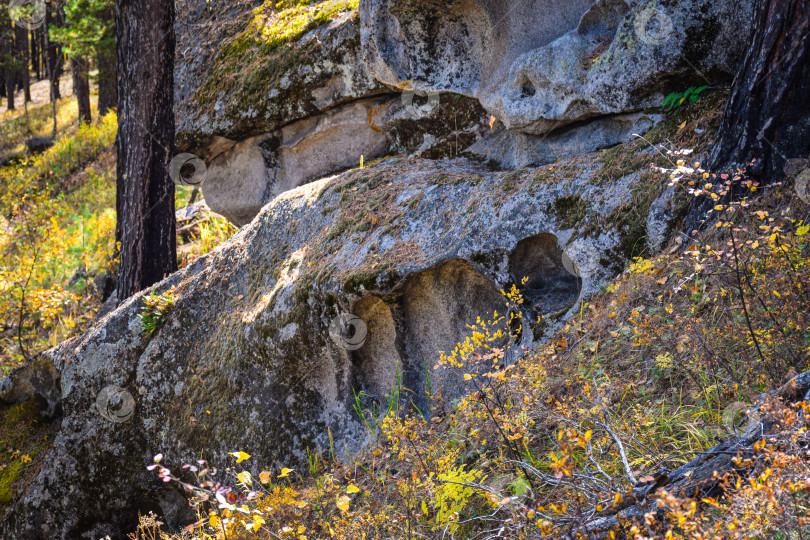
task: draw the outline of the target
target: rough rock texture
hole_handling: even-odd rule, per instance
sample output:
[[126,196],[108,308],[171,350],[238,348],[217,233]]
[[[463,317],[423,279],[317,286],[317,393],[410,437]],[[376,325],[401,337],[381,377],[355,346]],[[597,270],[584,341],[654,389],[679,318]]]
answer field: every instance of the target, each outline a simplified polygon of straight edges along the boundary
[[[327,449],[330,429],[338,451],[358,448],[366,435],[352,408],[354,390],[363,390],[371,401],[388,393],[398,369],[403,373],[403,385],[422,394],[425,368],[469,334],[466,324],[506,308],[500,291],[525,277],[526,321],[535,321],[540,313],[562,313],[621,269],[626,256],[623,246],[635,244],[645,224],[628,224],[611,216],[628,215],[628,205],[646,217],[637,200],[654,201],[667,182],[636,171],[613,182],[594,182],[596,156],[589,155],[545,167],[509,173],[491,172],[467,160],[394,159],[302,186],[281,195],[226,244],[160,283],[157,292],[172,290],[176,299],[163,326],[152,336],[145,335],[139,315],[143,307],[142,294],[132,298],[85,333],[48,352],[44,373],[60,372],[59,384],[28,384],[11,391],[16,374],[1,385],[5,401],[20,401],[24,393],[41,394],[63,413],[60,431],[40,473],[5,516],[0,528],[2,538],[97,538],[108,533],[117,539],[132,528],[138,511],[158,510],[171,522],[185,519],[181,496],[144,469],[155,453],[163,451],[172,467],[203,455],[216,464],[226,464],[228,451],[245,450],[254,455],[249,465],[306,466],[306,450]],[[124,389],[107,408],[120,409],[133,396],[134,414],[117,423],[100,414],[96,403],[101,391],[111,385]],[[458,373],[440,368],[432,377],[446,384],[448,397],[464,390]],[[528,324],[520,340],[527,347],[548,329]],[[353,313],[354,334],[334,322]]]
[[470,154],[492,162],[501,167],[512,169],[553,162],[560,158],[571,157],[631,140],[634,134],[641,134],[646,132],[663,117],[659,114],[632,113],[624,115],[612,116],[582,125],[563,127],[552,134],[536,135],[505,129],[481,139],[465,151]]
[[44,356],[38,356],[0,381],[0,405],[11,405],[24,402],[34,396],[41,396],[48,405],[43,412],[44,416],[53,417],[59,410],[61,398],[59,387],[60,381],[60,374],[51,361]]
[[333,21],[310,32],[298,40],[270,47],[260,35],[266,21],[252,10],[262,2],[211,3],[204,0],[186,0],[178,10],[177,41],[178,58],[175,72],[177,129],[179,145],[204,146],[208,138],[218,136],[239,140],[275,130],[280,126],[315,115],[338,105],[388,91],[372,78],[365,68],[359,54],[359,33],[356,13],[345,13]]
[[[364,158],[366,163],[386,153],[407,151],[413,155],[431,157],[457,154],[484,133],[486,128],[482,109],[472,102],[451,103],[445,98],[446,108],[424,106],[424,111],[405,106],[401,97],[384,97],[353,102],[287,125],[276,131],[227,145],[227,149],[210,158],[203,189],[208,205],[240,227],[252,220],[263,206],[285,191],[331,174],[358,166]],[[454,132],[447,124],[460,117],[464,129]],[[226,147],[220,138],[214,143],[220,150]]]
[[[464,151],[507,169],[533,166],[628,141],[634,133],[644,133],[661,118],[643,110],[661,103],[663,93],[730,80],[740,60],[752,11],[750,0],[691,0],[669,4],[629,0],[577,0],[564,3],[550,0],[361,0],[359,10],[336,10],[333,20],[286,41],[272,42],[269,37],[280,25],[273,8],[259,2],[213,3],[200,0],[179,3],[176,84],[179,150],[197,153],[209,166],[204,192],[212,208],[241,226],[252,220],[260,208],[284,190],[309,182],[385,155],[404,153],[434,158],[455,156]],[[410,106],[414,90],[420,93],[421,110]],[[490,128],[490,114],[498,120]]]
[[334,20],[288,42],[270,46],[261,31],[273,22],[273,11],[249,3],[213,4],[199,0],[190,0],[180,5],[177,30],[176,104],[178,147],[199,155],[209,166],[203,191],[211,208],[240,226],[250,221],[266,203],[285,190],[360,164],[361,155],[367,162],[386,154],[413,153],[427,157],[444,157],[457,155],[482,136],[489,117],[475,100],[459,96],[431,102],[385,86],[372,78],[362,60],[357,12],[338,13]]
[[[752,14],[751,0],[691,0],[665,3],[627,0],[579,0],[564,2],[553,0],[362,0],[360,6],[364,58],[375,77],[386,84],[399,85],[409,80],[418,91],[455,92],[474,97],[509,130],[516,153],[533,142],[524,135],[549,135],[564,126],[587,121],[596,122],[596,130],[603,130],[604,116],[624,114],[662,103],[662,92],[682,90],[691,83],[698,85],[731,80],[741,59]],[[563,135],[580,147],[587,145],[589,150],[617,143],[614,136],[598,137],[581,130],[581,136]],[[484,154],[508,165],[549,160],[542,141],[531,161],[512,154]]]

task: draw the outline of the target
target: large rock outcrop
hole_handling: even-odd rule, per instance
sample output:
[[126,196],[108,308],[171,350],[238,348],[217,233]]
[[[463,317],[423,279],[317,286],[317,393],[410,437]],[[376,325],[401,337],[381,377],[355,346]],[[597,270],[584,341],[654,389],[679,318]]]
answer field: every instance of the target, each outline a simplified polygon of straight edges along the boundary
[[[337,451],[357,449],[368,436],[353,409],[354,391],[363,391],[370,401],[388,394],[399,370],[418,403],[425,387],[425,369],[466,337],[475,318],[506,310],[501,290],[518,282],[527,300],[523,307],[526,326],[519,343],[529,347],[546,329],[530,323],[543,314],[560,315],[617,272],[626,259],[625,247],[644,234],[646,208],[664,192],[664,180],[637,171],[610,183],[593,181],[599,163],[592,154],[542,168],[509,173],[492,172],[466,160],[394,159],[302,186],[280,195],[226,244],[158,284],[156,294],[172,291],[175,300],[154,336],[143,332],[144,293],[134,296],[84,334],[47,352],[40,378],[21,372],[18,392],[11,389],[14,377],[1,386],[6,400],[21,401],[25,389],[49,401],[49,410],[62,410],[61,428],[39,473],[0,524],[0,537],[34,539],[119,537],[133,526],[138,512],[158,511],[172,524],[187,518],[182,495],[144,469],[155,453],[164,452],[167,463],[178,464],[204,456],[216,464],[225,464],[228,451],[247,450],[255,467],[274,463],[305,468],[307,452],[328,448],[330,431]],[[450,397],[464,391],[461,374],[442,368],[431,375]],[[638,215],[636,225],[616,216]]]
[[701,85],[728,82],[735,72],[744,49],[752,11],[751,0],[691,0],[669,4],[637,0],[443,0],[361,0],[356,11],[350,1],[317,2],[307,6],[310,19],[330,22],[296,33],[270,2],[209,3],[204,0],[187,0],[179,5],[176,86],[179,149],[199,155],[209,166],[204,192],[212,209],[239,225],[247,224],[271,199],[288,189],[385,155],[414,154],[432,158],[457,156],[464,151],[507,169],[538,165],[631,140],[634,133],[644,133],[662,118],[647,108],[659,106],[665,93]]
[[633,0],[518,0],[502,1],[480,0],[363,0],[360,10],[364,57],[373,76],[391,86],[410,80],[418,91],[455,92],[475,97],[509,129],[540,136],[570,124],[602,116],[631,112],[661,104],[661,93],[675,77],[733,77],[744,49],[751,16],[751,2],[735,0],[693,0],[663,3]]
[[634,113],[662,103],[663,94],[692,84],[703,85],[732,80],[746,46],[753,5],[749,0],[693,0],[663,3],[641,0],[578,0],[563,2],[556,0],[362,0],[360,10],[364,58],[373,76],[388,85],[400,85],[407,81],[422,92],[455,92],[475,98],[507,128],[497,141],[476,145],[471,151],[512,168],[548,162],[559,157],[615,144],[650,126],[651,119]]
[[[433,158],[457,155],[482,137],[489,117],[475,99],[432,96],[433,101],[383,85],[371,76],[361,58],[358,12],[344,9],[329,11],[328,5],[312,8],[313,17],[327,12],[333,21],[282,42],[270,41],[266,29],[281,33],[283,24],[270,4],[254,8],[250,3],[214,4],[200,0],[190,0],[182,5],[179,13],[176,78],[176,105],[178,146],[201,157],[209,165],[203,190],[209,206],[239,226],[248,223],[264,205],[286,190],[388,154],[409,153]],[[339,6],[348,2],[331,2]]]

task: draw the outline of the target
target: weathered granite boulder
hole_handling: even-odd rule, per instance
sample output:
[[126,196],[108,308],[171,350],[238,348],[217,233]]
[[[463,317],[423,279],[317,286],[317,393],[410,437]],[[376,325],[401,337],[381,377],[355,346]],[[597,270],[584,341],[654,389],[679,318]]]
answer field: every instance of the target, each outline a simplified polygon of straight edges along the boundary
[[265,28],[279,29],[272,6],[247,3],[225,4],[191,0],[180,5],[177,30],[176,105],[178,147],[201,157],[209,165],[203,190],[209,206],[239,226],[248,223],[266,203],[285,190],[361,164],[387,154],[410,153],[427,157],[445,157],[457,155],[482,136],[489,118],[476,100],[459,96],[428,103],[396,88],[387,87],[372,78],[362,60],[357,11],[336,10],[333,20],[289,41],[269,43]]
[[[457,102],[445,97],[443,109],[438,104],[420,116],[420,111],[405,106],[401,97],[383,97],[352,102],[311,117],[286,125],[275,131],[230,144],[227,149],[210,158],[203,190],[208,205],[237,225],[243,225],[251,221],[263,206],[285,191],[334,173],[355,167],[387,153],[407,151],[415,156],[438,157],[459,154],[471,142],[479,139],[487,130],[483,110],[471,100]],[[447,124],[455,118],[461,118],[462,129],[454,132]],[[217,139],[215,144],[222,146],[222,139]]]
[[[750,23],[751,0],[690,0],[669,5],[637,0],[508,0],[362,0],[356,12],[344,2],[315,4],[311,17],[328,22],[280,40],[287,30],[271,2],[210,3],[203,0],[187,0],[178,4],[176,88],[179,150],[198,154],[209,166],[204,192],[211,208],[240,226],[250,221],[261,207],[286,190],[385,155],[404,153],[433,158],[456,156],[465,151],[506,169],[538,165],[628,141],[635,133],[644,133],[661,118],[645,109],[661,104],[663,94],[687,87],[728,81],[736,71]],[[419,107],[411,106],[414,92],[420,93]]]
[[[39,360],[37,376],[20,372],[0,384],[1,399],[11,404],[36,393],[47,401],[49,411],[62,411],[61,427],[39,473],[2,519],[0,537],[34,539],[119,538],[135,524],[138,512],[157,511],[171,524],[188,519],[182,495],[144,469],[155,453],[164,452],[166,464],[177,465],[203,456],[215,464],[226,464],[228,451],[245,450],[254,456],[249,465],[306,467],[306,452],[328,448],[330,431],[337,451],[357,449],[368,435],[353,409],[354,391],[363,391],[370,401],[388,394],[399,371],[417,403],[440,351],[449,351],[469,334],[468,324],[506,309],[502,290],[517,282],[526,297],[521,345],[529,347],[547,328],[533,323],[541,314],[561,315],[622,268],[628,249],[644,234],[647,209],[663,191],[666,180],[636,170],[613,182],[594,182],[599,161],[591,154],[541,168],[508,173],[491,171],[467,160],[392,159],[293,189],[275,198],[253,222],[218,249],[158,284],[156,293],[172,292],[174,299],[162,327],[148,336],[139,315],[144,312],[144,292],[130,299],[81,336],[61,344]],[[464,390],[458,372],[441,369],[432,373],[433,385],[443,384],[448,398]]]
[[[477,145],[472,152],[511,167],[547,162],[559,151],[568,156],[579,150],[610,146],[649,126],[649,118],[625,116],[661,103],[664,92],[730,80],[736,72],[750,31],[752,4],[750,0],[690,0],[664,3],[640,0],[508,0],[360,0],[363,55],[373,76],[390,86],[410,81],[417,90],[428,92],[456,92],[479,99],[485,109],[497,118],[509,130],[496,136],[507,141]],[[561,127],[578,126],[573,132],[569,129],[556,136]],[[616,126],[616,115],[624,126]]]

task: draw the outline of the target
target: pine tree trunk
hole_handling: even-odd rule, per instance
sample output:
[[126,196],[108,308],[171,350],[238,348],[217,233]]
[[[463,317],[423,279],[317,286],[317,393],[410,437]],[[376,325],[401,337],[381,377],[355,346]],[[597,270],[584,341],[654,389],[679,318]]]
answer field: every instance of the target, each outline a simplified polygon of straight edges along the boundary
[[173,77],[175,44],[174,27],[174,0],[116,0],[116,49],[118,65],[118,135],[117,204],[118,218],[117,233],[121,243],[118,298],[119,302],[160,280],[177,269],[176,254],[174,204],[174,185],[169,176],[169,166],[174,149]]
[[[9,66],[7,66],[5,70],[5,81],[7,104],[7,110],[15,110],[15,102],[14,102],[16,86],[16,80],[17,70]],[[7,40],[6,44],[7,50],[14,51],[13,42]],[[9,56],[13,58],[13,55]]]
[[38,33],[41,31],[38,29],[30,32],[30,42],[31,62],[31,66],[35,74],[37,81],[41,80],[41,75],[39,51],[38,44],[39,42],[38,37]]
[[112,109],[116,108],[117,104],[117,73],[114,30],[115,12],[112,6],[109,10],[105,11],[103,16],[106,22],[112,22],[112,34],[108,36],[106,35],[101,40],[97,50],[97,61],[99,73],[98,78],[99,93],[98,106],[99,116],[102,116]]
[[[48,75],[51,82],[51,91],[53,99],[58,100],[62,98],[59,82],[64,72],[64,64],[62,50],[59,46],[51,41],[48,32],[44,32],[46,47],[45,53],[49,71]],[[54,3],[46,3],[46,29],[53,25],[60,27],[64,25],[64,12]]]
[[757,160],[746,169],[750,175],[767,182],[780,178],[786,161],[795,158],[808,158],[810,151],[810,0],[758,0],[752,35],[746,56],[732,87],[731,93],[722,119],[718,137],[711,151],[709,165],[716,170],[734,166],[743,166],[748,162]]
[[18,63],[18,75],[20,85],[24,92],[24,98],[26,102],[31,102],[30,85],[29,56],[28,31],[24,27],[19,25],[15,27],[16,50]]
[[[3,67],[2,73],[3,81],[3,89],[2,96],[7,98],[7,110],[14,110],[14,103],[13,66],[11,62],[13,58],[13,50],[11,36],[11,27],[0,26],[0,57],[2,57]],[[9,91],[9,84],[11,88]]]
[[110,110],[115,108],[117,104],[117,79],[116,61],[114,51],[111,55],[109,51],[100,50],[97,56],[98,72],[98,117],[104,116]]
[[89,124],[92,120],[91,116],[90,93],[88,69],[86,60],[79,58],[71,58],[70,63],[72,73],[73,85],[73,91],[78,103],[79,121],[81,123]]

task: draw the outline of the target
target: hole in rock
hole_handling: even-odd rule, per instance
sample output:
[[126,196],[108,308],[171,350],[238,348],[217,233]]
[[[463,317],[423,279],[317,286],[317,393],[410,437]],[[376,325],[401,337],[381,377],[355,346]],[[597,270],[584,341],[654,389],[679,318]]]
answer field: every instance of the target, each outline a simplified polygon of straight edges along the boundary
[[[581,278],[568,271],[576,271],[569,261],[567,270],[563,259],[564,255],[558,244],[557,238],[554,234],[543,233],[520,241],[510,255],[510,272],[514,281],[522,292],[525,300],[531,304],[536,315],[565,311],[575,304],[578,299],[581,288]],[[524,278],[528,278],[527,282],[523,284]]]
[[527,79],[522,82],[521,87],[521,97],[525,98],[534,96],[536,93],[536,89],[533,83]]
[[354,390],[360,392],[381,404],[386,401],[396,383],[397,367],[400,363],[400,357],[395,346],[396,332],[395,325],[391,310],[379,297],[371,295],[360,299],[355,304],[352,311],[364,324],[364,328],[354,327],[352,331],[359,336],[365,331],[365,338],[361,346],[353,352],[352,357],[356,372],[353,378]]
[[[474,325],[479,316],[483,322],[492,320],[494,312],[507,317],[506,299],[492,281],[475,270],[466,261],[450,260],[411,277],[404,291],[403,300],[405,335],[404,347],[408,361],[409,370],[405,382],[411,388],[420,388],[414,401],[419,406],[426,401],[425,391],[428,375],[434,392],[440,388],[445,398],[461,395],[464,391],[465,385],[462,374],[476,372],[478,367],[469,365],[459,369],[443,367],[437,370],[432,369],[439,363],[440,351],[449,354],[474,331],[467,325]],[[508,343],[505,338],[489,344],[490,347],[502,347]]]

